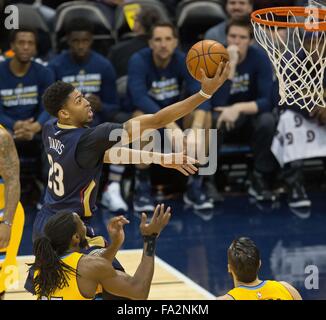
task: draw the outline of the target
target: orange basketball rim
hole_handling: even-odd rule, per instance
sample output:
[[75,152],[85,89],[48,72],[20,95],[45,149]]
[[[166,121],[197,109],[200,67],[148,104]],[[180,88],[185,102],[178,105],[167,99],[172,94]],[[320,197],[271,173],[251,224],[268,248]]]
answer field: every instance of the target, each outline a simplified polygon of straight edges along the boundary
[[[304,29],[307,31],[326,31],[326,10],[321,8],[313,7],[272,7],[270,8],[266,8],[254,11],[251,15],[251,18],[254,24],[255,23],[273,27],[290,28],[296,28],[296,27]],[[303,17],[309,20],[304,22],[292,21],[281,21],[277,20],[277,17]]]

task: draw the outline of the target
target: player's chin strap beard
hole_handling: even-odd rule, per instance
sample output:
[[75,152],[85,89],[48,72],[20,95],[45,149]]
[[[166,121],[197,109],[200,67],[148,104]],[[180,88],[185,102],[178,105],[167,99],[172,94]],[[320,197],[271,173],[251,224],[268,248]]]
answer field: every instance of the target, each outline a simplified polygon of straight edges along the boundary
[[143,236],[144,243],[146,243],[147,244],[145,254],[150,257],[153,257],[151,256],[155,255],[156,244],[156,240],[158,236],[158,234],[156,233],[151,234],[153,235],[149,235]]

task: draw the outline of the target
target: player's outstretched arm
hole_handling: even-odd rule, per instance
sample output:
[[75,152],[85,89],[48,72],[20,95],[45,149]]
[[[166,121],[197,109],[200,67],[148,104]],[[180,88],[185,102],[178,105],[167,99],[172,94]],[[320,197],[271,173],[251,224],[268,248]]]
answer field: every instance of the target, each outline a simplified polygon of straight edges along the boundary
[[110,244],[108,247],[101,249],[97,249],[89,253],[90,255],[99,256],[105,259],[110,263],[112,263],[118,251],[122,245],[125,239],[124,225],[129,224],[129,220],[128,220],[123,216],[121,215],[111,218],[107,226],[107,230],[109,234],[110,238]]
[[197,160],[185,155],[182,153],[168,153],[164,154],[162,153],[154,152],[143,150],[132,149],[123,147],[113,147],[105,152],[104,161],[105,163],[118,164],[157,164],[167,168],[178,170],[178,171],[187,176],[194,174],[198,171],[198,168],[194,165],[199,163]]
[[166,107],[154,114],[148,114],[133,118],[126,122],[122,125],[128,134],[129,141],[124,141],[123,144],[139,139],[145,130],[162,128],[192,112],[196,108],[215,93],[223,84],[228,78],[230,67],[229,63],[220,63],[217,70],[216,75],[212,78],[208,78],[203,70],[201,68],[201,91],[191,96],[186,99]]
[[0,248],[4,248],[7,247],[10,239],[11,229],[11,225],[13,221],[15,212],[20,198],[20,191],[19,168],[19,160],[15,146],[14,142],[11,136],[6,130],[0,129],[0,175],[4,181],[5,185],[5,206],[3,220],[2,218],[3,223],[0,224]]
[[169,207],[165,210],[164,205],[157,205],[150,223],[147,223],[147,216],[143,212],[140,227],[140,231],[144,241],[144,245],[142,259],[133,277],[132,276],[114,269],[111,264],[108,264],[107,260],[100,257],[86,256],[82,261],[84,260],[80,270],[81,276],[99,284],[101,284],[105,291],[107,291],[115,295],[126,297],[132,299],[138,299],[142,300],[147,299],[149,293],[151,282],[153,277],[154,269],[155,246],[157,237],[168,223],[171,216],[170,208]]

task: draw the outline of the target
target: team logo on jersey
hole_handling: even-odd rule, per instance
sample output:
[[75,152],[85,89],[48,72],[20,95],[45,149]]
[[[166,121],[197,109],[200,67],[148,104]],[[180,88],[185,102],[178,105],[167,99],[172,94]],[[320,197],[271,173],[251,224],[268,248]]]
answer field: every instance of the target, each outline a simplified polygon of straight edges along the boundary
[[261,292],[257,292],[257,298],[260,299],[262,298],[262,296]]

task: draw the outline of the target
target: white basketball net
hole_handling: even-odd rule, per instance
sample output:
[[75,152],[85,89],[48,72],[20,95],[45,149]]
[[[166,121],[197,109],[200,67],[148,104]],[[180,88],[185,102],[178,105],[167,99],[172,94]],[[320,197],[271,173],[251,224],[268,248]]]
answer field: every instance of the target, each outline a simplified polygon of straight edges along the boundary
[[[274,66],[275,72],[279,82],[279,90],[280,98],[279,105],[285,104],[290,105],[297,105],[310,111],[316,106],[325,108],[326,104],[324,98],[324,88],[323,84],[324,78],[324,72],[326,64],[326,32],[316,31],[309,32],[302,28],[297,27],[293,28],[283,28],[266,25],[252,20],[256,40],[265,50]],[[304,17],[297,17],[289,10],[286,18],[288,23],[304,22]],[[273,12],[269,12],[263,16],[257,15],[258,18],[270,21],[275,21],[276,16]],[[312,10],[318,10],[316,7]],[[309,23],[308,19],[305,23]]]
[[310,6],[314,6],[322,8],[326,6],[326,0],[308,0],[308,5]]

